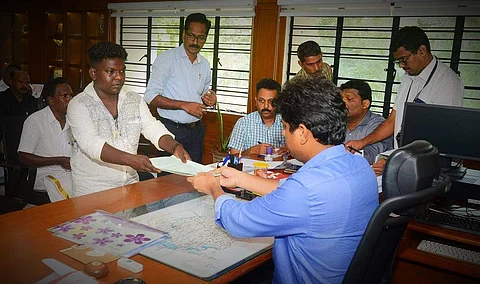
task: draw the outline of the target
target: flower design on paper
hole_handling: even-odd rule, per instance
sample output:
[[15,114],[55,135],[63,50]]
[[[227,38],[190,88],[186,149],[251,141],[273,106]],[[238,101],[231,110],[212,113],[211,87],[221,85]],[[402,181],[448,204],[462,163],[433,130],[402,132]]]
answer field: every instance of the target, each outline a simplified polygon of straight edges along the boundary
[[62,225],[61,225],[55,228],[56,231],[65,232],[67,232],[73,229],[73,226],[70,224],[64,224]]
[[93,228],[90,226],[82,226],[80,230],[87,231]]
[[82,217],[81,217],[75,220],[74,223],[77,223],[88,224],[97,220],[95,219],[91,216],[84,216]]
[[106,244],[111,243],[114,241],[108,238],[110,237],[103,237],[102,239],[98,238],[93,238],[92,241],[93,239],[93,244],[95,245],[99,244],[97,245],[103,246],[108,245]]
[[98,234],[102,234],[106,235],[112,232],[114,232],[114,230],[109,227],[105,227],[107,228],[98,228],[96,233]]
[[73,238],[78,239],[80,239],[87,236],[83,233],[79,233],[77,234],[73,234]]
[[123,235],[120,233],[112,233],[111,237],[118,238]]
[[120,243],[115,246],[122,247],[126,246],[122,243]]
[[143,244],[144,241],[148,241],[152,240],[150,238],[146,238],[144,234],[137,234],[136,236],[129,234],[128,234],[124,236],[128,238],[123,241],[126,242],[134,242],[136,244]]

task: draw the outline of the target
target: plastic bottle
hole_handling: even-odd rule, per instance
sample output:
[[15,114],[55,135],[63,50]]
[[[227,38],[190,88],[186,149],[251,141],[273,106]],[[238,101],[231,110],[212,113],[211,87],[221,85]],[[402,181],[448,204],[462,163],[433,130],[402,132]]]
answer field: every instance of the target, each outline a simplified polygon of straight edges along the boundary
[[265,160],[266,162],[270,162],[273,161],[272,152],[273,148],[272,150],[272,147],[267,147],[266,150]]

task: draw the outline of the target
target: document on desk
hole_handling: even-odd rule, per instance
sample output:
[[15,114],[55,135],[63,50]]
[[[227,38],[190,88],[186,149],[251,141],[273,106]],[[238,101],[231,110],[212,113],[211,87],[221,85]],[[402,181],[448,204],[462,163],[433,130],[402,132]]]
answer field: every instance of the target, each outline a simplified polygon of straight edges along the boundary
[[157,168],[163,171],[184,176],[196,176],[200,172],[208,172],[214,169],[214,168],[197,163],[188,159],[186,163],[184,163],[178,158],[172,155],[167,157],[156,157],[150,159],[153,165]]
[[140,254],[205,280],[209,281],[271,248],[274,238],[246,238],[242,239],[233,237],[215,223],[214,218],[215,214],[214,203],[211,195],[198,198],[133,218],[132,220],[160,230],[164,230],[169,234],[170,238],[165,239],[154,245],[141,251]]

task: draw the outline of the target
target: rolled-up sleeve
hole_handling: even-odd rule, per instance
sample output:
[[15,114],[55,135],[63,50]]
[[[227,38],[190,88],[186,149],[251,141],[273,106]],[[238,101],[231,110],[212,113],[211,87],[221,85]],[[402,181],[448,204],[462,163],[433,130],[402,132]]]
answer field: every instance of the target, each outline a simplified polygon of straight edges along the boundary
[[171,71],[170,68],[173,62],[173,56],[165,56],[171,51],[164,51],[155,59],[151,76],[148,82],[146,90],[144,94],[144,101],[148,104],[158,95],[160,95],[164,93],[165,84],[168,76]]
[[164,135],[169,135],[175,138],[175,136],[170,132],[168,130],[162,123],[154,118],[151,113],[147,105],[144,101],[140,101],[140,106],[139,106],[142,125],[142,133],[146,139],[152,142],[158,150],[166,150],[160,148],[158,144],[159,139]]
[[76,97],[71,100],[68,106],[67,117],[73,136],[81,151],[83,152],[91,158],[96,160],[101,161],[101,154],[104,144],[108,142],[98,134],[95,126],[87,108],[82,102],[80,97]]

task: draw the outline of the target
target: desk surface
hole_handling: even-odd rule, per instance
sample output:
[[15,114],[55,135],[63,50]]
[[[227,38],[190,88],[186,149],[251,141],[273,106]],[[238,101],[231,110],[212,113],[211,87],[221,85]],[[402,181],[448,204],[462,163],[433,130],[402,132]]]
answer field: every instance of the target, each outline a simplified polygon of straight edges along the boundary
[[[98,209],[110,212],[116,212],[140,206],[144,204],[194,190],[184,177],[173,175],[166,176],[100,192],[6,214],[0,216],[0,279],[6,283],[33,283],[49,275],[53,271],[40,261],[45,258],[54,258],[78,270],[83,270],[84,264],[63,254],[59,250],[72,246],[72,242],[53,236],[47,229],[61,223],[93,212]],[[110,272],[102,281],[112,283],[120,279],[133,276],[138,277],[149,283],[158,283],[160,278],[162,283],[205,283],[205,281],[140,255],[134,255],[132,259],[143,264],[144,270],[137,275],[117,266],[115,261],[108,264]],[[270,250],[213,280],[211,283],[223,283],[228,282],[252,270],[256,267],[270,259],[272,255]]]

